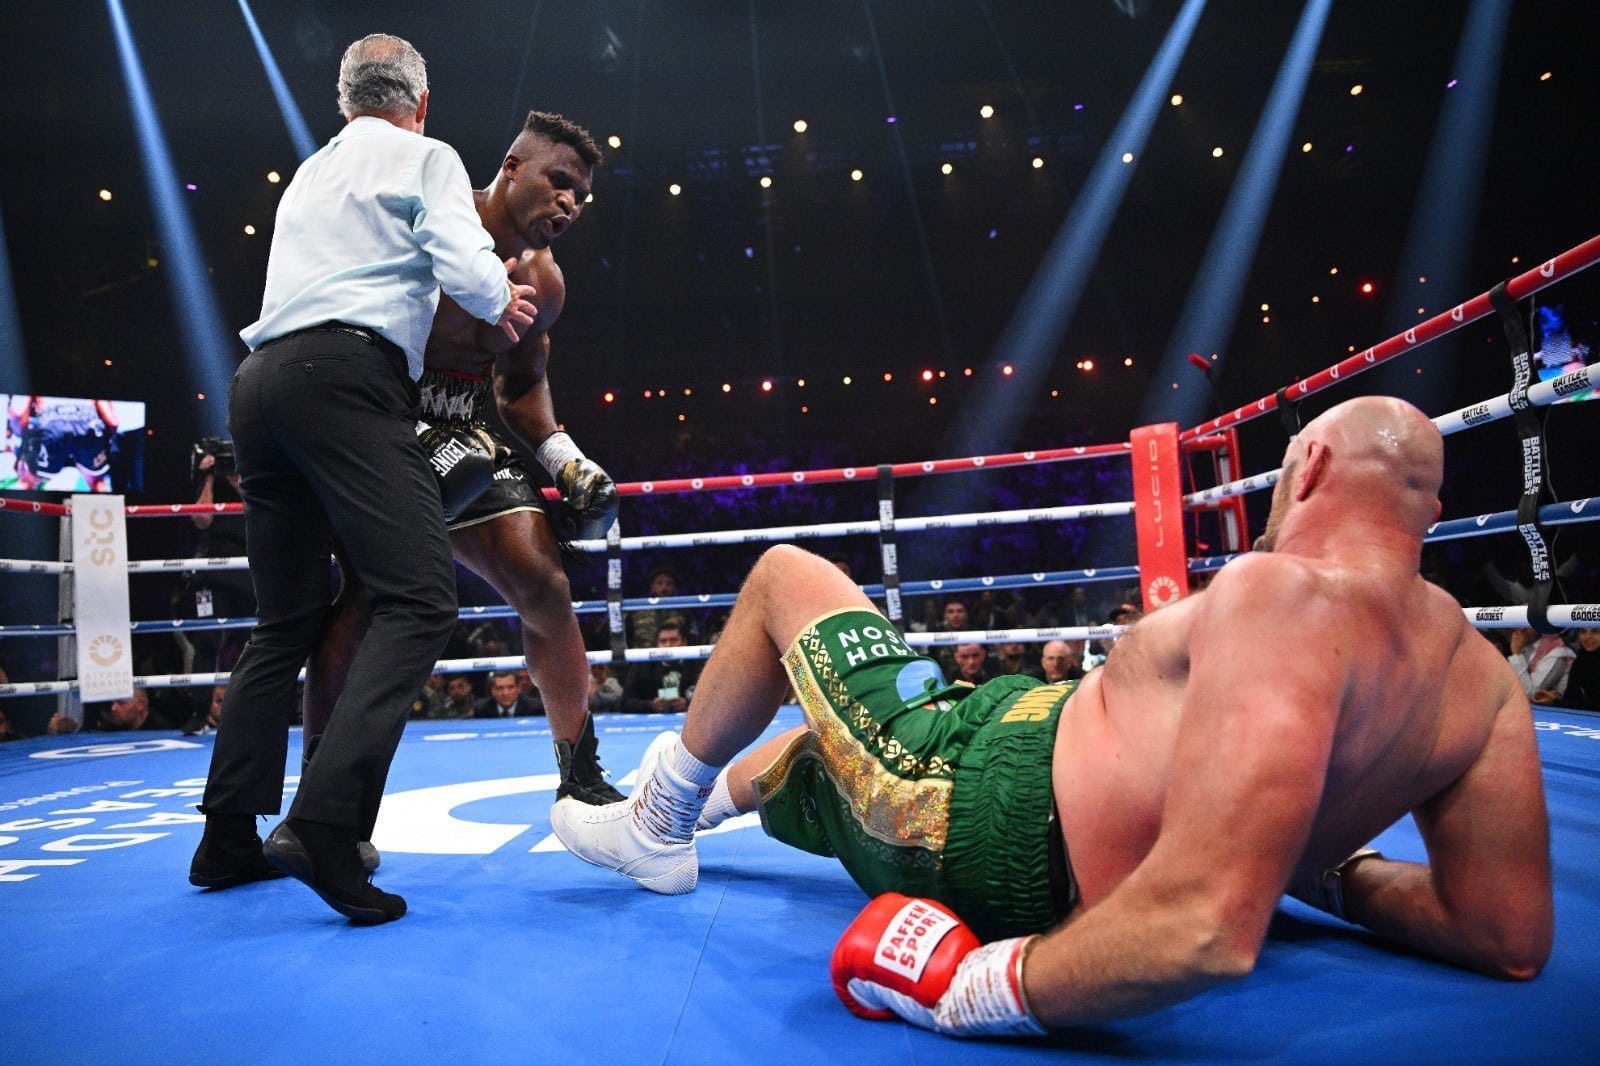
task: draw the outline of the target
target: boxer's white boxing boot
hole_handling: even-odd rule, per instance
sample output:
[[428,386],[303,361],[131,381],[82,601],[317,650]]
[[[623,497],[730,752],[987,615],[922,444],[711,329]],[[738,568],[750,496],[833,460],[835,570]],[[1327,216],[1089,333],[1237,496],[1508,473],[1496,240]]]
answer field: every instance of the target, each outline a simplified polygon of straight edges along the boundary
[[647,889],[662,894],[682,894],[693,890],[697,883],[698,861],[693,837],[697,818],[711,793],[719,769],[702,763],[685,749],[676,733],[666,732],[651,743],[642,760],[635,789],[627,801],[595,807],[570,797],[558,800],[550,813],[555,836],[576,856],[592,864],[621,873]]

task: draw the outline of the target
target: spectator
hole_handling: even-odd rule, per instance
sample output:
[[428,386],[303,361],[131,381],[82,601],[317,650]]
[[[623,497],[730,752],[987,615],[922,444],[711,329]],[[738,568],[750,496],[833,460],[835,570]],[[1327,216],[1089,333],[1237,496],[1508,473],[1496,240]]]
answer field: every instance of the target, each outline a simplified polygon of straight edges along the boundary
[[51,716],[47,728],[47,734],[52,736],[73,734],[79,731],[81,727],[79,721],[64,713],[58,711]]
[[1529,626],[1515,630],[1511,637],[1511,654],[1508,659],[1530,701],[1536,704],[1553,704],[1561,700],[1568,686],[1570,669],[1576,656],[1558,634],[1541,635]]
[[[628,623],[630,647],[649,647],[660,646],[656,640],[657,630],[668,623],[675,624],[687,643],[689,628],[687,616],[676,608],[651,607],[631,613]],[[650,576],[649,598],[658,599],[678,595],[678,577],[675,571],[659,566]]]
[[516,675],[511,671],[495,671],[490,676],[490,695],[477,701],[474,716],[479,718],[520,717],[543,714],[542,705],[520,693]]
[[22,739],[21,735],[13,729],[4,710],[0,708],[0,742]]
[[1600,628],[1579,629],[1574,660],[1568,675],[1569,681],[1563,702],[1563,706],[1592,711],[1600,711]]
[[[247,570],[230,571],[188,571],[184,577],[184,596],[178,617],[207,618],[250,618],[257,613],[252,580]],[[195,504],[241,503],[241,479],[235,465],[231,442],[211,439],[196,445],[199,456],[194,469],[201,482]],[[189,645],[193,658],[182,667],[182,672],[219,672],[231,670],[243,646],[245,630],[199,630],[177,633],[180,646]],[[246,556],[245,518],[241,515],[194,514],[190,522],[200,532],[191,555],[196,560]]]
[[[1086,671],[1101,664],[1106,660],[1119,637],[1101,637],[1096,645],[1091,645],[1083,656],[1082,667]],[[1142,617],[1142,612],[1132,604],[1124,602],[1112,609],[1107,618],[1107,624],[1118,626],[1131,626]]]
[[446,700],[444,705],[433,717],[451,719],[468,718],[473,716],[475,711],[474,692],[471,680],[467,675],[458,674],[450,676],[445,686]]
[[971,684],[975,686],[982,685],[993,678],[986,665],[987,651],[983,644],[969,643],[956,646],[954,653],[954,660],[956,668],[951,681]]
[[150,709],[148,695],[144,689],[135,687],[130,697],[112,701],[100,712],[98,730],[105,731],[176,730],[178,726]]
[[623,695],[622,683],[612,675],[609,666],[602,664],[591,665],[588,698],[589,711],[597,713],[617,710],[621,703]]
[[412,706],[411,719],[422,719],[446,717],[442,712],[447,708],[449,702],[444,675],[436,672],[431,674],[425,683],[422,692]]
[[[621,709],[628,712],[679,713],[687,710],[699,672],[699,663],[663,660],[636,663],[630,668],[621,703]],[[686,643],[681,628],[671,621],[661,623],[656,632],[656,648],[684,647]]]
[[1041,666],[1033,658],[1028,644],[1020,642],[1008,642],[1001,645],[998,653],[991,661],[991,671],[996,674],[1029,676],[1039,678],[1044,676]]
[[500,626],[495,622],[486,620],[472,629],[468,635],[468,642],[471,649],[473,658],[501,658],[509,655],[509,644]]
[[1049,684],[1055,684],[1071,680],[1080,680],[1084,675],[1083,662],[1085,646],[1083,641],[1069,641],[1053,640],[1044,645],[1041,657],[1043,679]]
[[[944,633],[966,631],[969,627],[969,611],[965,600],[950,597],[943,605],[938,631]],[[945,677],[954,679],[959,672],[955,657],[955,649],[951,646],[947,645],[938,648],[935,656]]]
[[204,710],[192,713],[181,728],[181,732],[186,736],[201,735],[216,729],[221,717],[222,705],[226,690],[225,685],[217,685],[212,688],[208,705]]

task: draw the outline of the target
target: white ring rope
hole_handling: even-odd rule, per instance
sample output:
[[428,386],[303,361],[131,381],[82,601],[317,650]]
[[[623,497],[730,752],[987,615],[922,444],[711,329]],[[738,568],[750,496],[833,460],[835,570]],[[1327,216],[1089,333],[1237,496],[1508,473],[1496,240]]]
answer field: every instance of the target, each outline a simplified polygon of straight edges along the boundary
[[[1431,419],[1442,435],[1448,436],[1468,428],[1501,420],[1511,416],[1510,397],[1508,393]],[[1588,366],[1531,386],[1528,391],[1530,406],[1542,407],[1589,388],[1600,388],[1600,362]],[[1184,496],[1184,503],[1189,506],[1212,502],[1274,486],[1283,472],[1279,468]]]

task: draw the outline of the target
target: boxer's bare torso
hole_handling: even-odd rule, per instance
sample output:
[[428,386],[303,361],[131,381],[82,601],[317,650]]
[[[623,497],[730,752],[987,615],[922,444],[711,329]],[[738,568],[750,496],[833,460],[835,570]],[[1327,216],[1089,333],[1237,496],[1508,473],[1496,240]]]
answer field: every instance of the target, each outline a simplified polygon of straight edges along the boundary
[[[1288,702],[1308,685],[1320,692],[1336,722],[1326,759],[1327,779],[1295,875],[1296,880],[1328,868],[1461,777],[1483,752],[1499,712],[1521,695],[1509,670],[1492,645],[1467,625],[1455,600],[1419,577],[1377,568],[1367,571],[1294,556],[1257,554],[1220,571],[1211,589],[1149,615],[1120,640],[1104,667],[1089,674],[1062,712],[1054,752],[1053,781],[1062,830],[1085,906],[1103,898],[1151,854],[1168,818],[1214,817],[1216,846],[1229,845],[1230,810],[1179,810],[1196,792],[1175,797],[1177,776],[1231,773],[1229,744],[1211,751],[1180,750],[1186,717],[1204,713],[1204,700],[1232,701],[1244,710],[1233,725],[1241,745],[1274,743],[1271,728],[1253,738],[1249,701]],[[1205,654],[1235,657],[1240,665],[1232,691],[1198,691],[1190,678],[1191,655],[1202,640]]]
[[[561,314],[566,293],[563,275],[549,246],[535,248],[494,215],[487,190],[474,190],[474,200],[484,225],[495,238],[495,252],[503,259],[518,258],[518,264],[509,277],[518,284],[532,285],[537,291],[533,299],[538,314],[517,348],[541,366],[548,355],[547,334]],[[500,330],[469,315],[446,295],[442,294],[424,354],[425,369],[486,377],[493,371],[495,359],[512,350],[512,342]]]

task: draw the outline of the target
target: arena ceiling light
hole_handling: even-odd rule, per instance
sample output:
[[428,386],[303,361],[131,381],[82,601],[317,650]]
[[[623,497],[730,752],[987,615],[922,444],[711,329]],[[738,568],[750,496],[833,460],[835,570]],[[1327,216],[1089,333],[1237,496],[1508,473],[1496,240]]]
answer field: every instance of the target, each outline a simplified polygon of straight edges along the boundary
[[[164,252],[165,283],[185,349],[191,386],[197,394],[225,396],[238,355],[238,342],[226,330],[187,207],[178,192],[174,166],[138,53],[120,0],[107,0],[130,109],[133,113],[146,182]],[[215,402],[200,408],[198,422],[203,432],[211,436],[226,433],[226,404]]]
[[[290,90],[246,0],[238,0],[238,5],[266,74],[298,159],[303,161],[316,151],[316,146],[301,112]],[[277,182],[276,178],[269,175],[268,181]]]
[[[1242,309],[1246,284],[1252,267],[1328,17],[1333,0],[1308,0],[1298,21],[1222,211],[1157,368],[1155,381],[1180,377],[1192,351],[1224,351]],[[1144,400],[1141,423],[1176,421],[1188,425],[1201,417],[1210,390],[1191,389],[1175,393],[1153,388]]]

